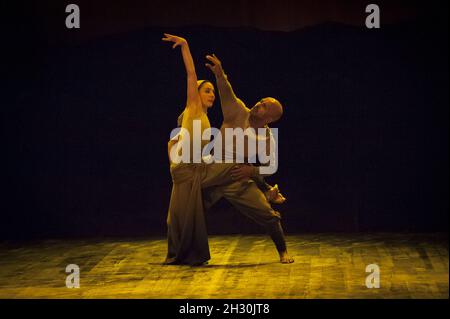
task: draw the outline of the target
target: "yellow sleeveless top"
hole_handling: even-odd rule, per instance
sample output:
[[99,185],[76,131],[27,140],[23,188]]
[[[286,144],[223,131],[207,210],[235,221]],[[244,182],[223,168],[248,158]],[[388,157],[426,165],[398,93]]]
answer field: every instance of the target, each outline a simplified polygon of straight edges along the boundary
[[[187,108],[183,113],[183,117],[181,127],[185,129],[189,133],[190,143],[190,158],[193,159],[193,141],[195,137],[197,143],[199,143],[200,147],[200,153],[203,149],[210,141],[210,136],[204,137],[208,139],[203,140],[202,136],[205,129],[211,128],[210,122],[206,113],[201,111],[201,114],[195,117],[191,115]],[[180,142],[184,138],[188,138],[182,133],[180,135]]]

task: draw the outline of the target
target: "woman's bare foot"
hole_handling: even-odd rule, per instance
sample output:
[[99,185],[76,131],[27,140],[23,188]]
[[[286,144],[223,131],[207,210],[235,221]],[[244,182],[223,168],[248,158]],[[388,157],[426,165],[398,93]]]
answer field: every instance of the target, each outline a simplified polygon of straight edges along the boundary
[[178,265],[180,264],[178,260],[175,259],[177,258],[166,258],[163,263],[163,265]]
[[281,204],[285,202],[286,200],[286,199],[279,191],[278,185],[276,183],[275,186],[271,187],[267,192],[265,192],[266,197],[269,202],[277,204]]
[[288,255],[287,251],[280,253],[280,262],[284,264],[289,264],[294,262],[294,259]]
[[190,266],[194,267],[204,266],[208,265],[208,261],[204,261],[206,262],[201,262],[195,263]]

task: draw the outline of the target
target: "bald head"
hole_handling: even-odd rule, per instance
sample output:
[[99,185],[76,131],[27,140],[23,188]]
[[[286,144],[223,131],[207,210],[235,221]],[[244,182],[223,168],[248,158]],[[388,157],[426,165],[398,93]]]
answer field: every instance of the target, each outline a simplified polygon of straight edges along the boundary
[[277,99],[269,97],[264,99],[268,105],[267,114],[271,123],[276,121],[280,119],[283,113],[283,107],[280,102]]
[[254,123],[258,123],[264,125],[274,122],[280,119],[283,113],[283,108],[281,104],[277,99],[271,97],[267,97],[262,99],[254,105],[250,112],[250,116],[253,122]]
[[250,116],[254,123],[258,123],[264,125],[275,122],[280,119],[283,113],[283,108],[281,104],[277,99],[271,97],[267,97],[262,99],[254,105],[250,112]]

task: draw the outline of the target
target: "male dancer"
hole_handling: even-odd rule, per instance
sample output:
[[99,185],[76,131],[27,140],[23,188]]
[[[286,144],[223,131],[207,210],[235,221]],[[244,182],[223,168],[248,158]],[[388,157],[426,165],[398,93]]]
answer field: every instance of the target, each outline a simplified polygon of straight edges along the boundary
[[[270,235],[276,246],[282,263],[291,263],[295,260],[288,255],[284,234],[280,222],[281,217],[278,211],[273,210],[265,195],[251,179],[263,175],[260,167],[245,165],[235,165],[231,172],[234,183],[215,186],[204,189],[204,198],[205,206],[209,207],[223,196],[242,213],[264,227]],[[225,128],[240,128],[244,130],[250,127],[255,129],[266,128],[267,136],[267,143],[270,144],[271,133],[267,125],[279,119],[283,112],[282,105],[276,99],[269,97],[262,99],[249,110],[242,101],[236,97],[218,58],[214,54],[205,57],[213,64],[205,64],[215,75],[220,96],[223,115],[223,123],[221,129],[222,137],[225,137]],[[225,159],[241,157],[247,158],[252,155],[247,153],[239,154],[240,150],[232,144],[233,154],[229,153],[230,148],[223,143]]]

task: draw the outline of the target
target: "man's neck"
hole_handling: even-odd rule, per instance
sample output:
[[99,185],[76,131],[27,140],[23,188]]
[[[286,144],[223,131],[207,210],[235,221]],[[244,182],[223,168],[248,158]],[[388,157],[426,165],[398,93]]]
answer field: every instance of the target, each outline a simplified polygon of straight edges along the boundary
[[254,118],[254,117],[251,116],[248,118],[249,126],[255,129],[262,128],[264,128],[266,124],[262,121]]

